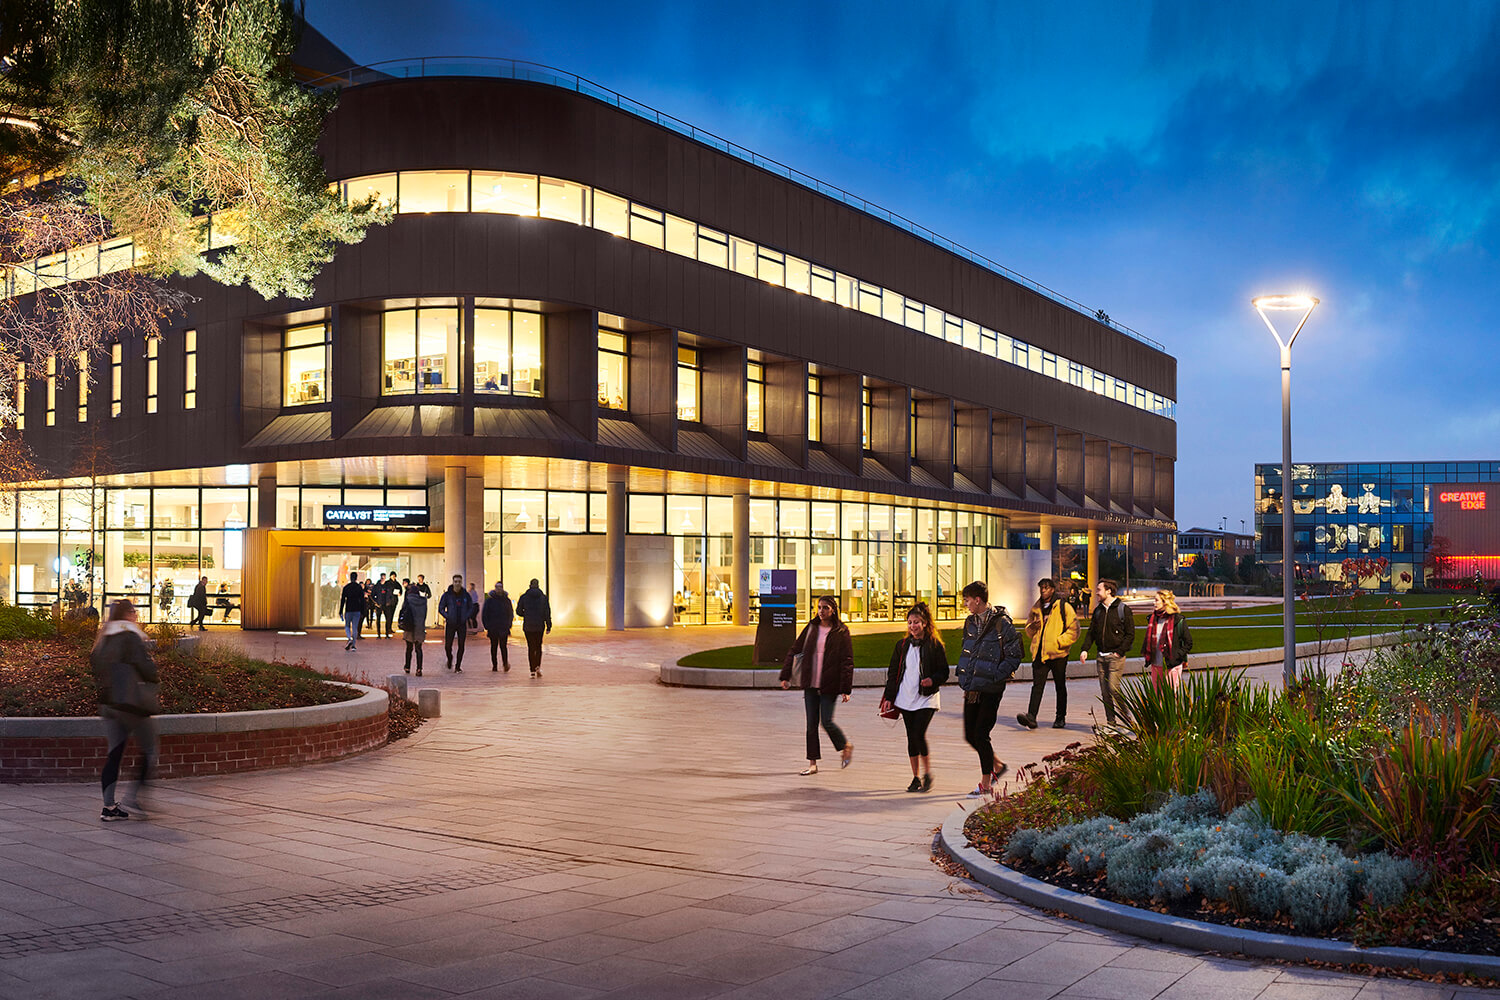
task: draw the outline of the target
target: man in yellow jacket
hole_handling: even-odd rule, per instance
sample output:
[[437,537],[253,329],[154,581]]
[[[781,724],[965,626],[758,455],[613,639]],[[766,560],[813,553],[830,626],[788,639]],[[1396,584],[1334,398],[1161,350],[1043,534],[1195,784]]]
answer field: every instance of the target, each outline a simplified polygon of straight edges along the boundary
[[1018,724],[1029,729],[1037,729],[1036,719],[1049,674],[1053,675],[1056,698],[1056,713],[1052,728],[1065,729],[1067,700],[1066,683],[1066,666],[1069,652],[1079,633],[1077,617],[1070,604],[1058,596],[1054,580],[1044,577],[1038,584],[1040,596],[1033,606],[1025,630],[1025,636],[1031,645],[1032,661],[1032,688],[1028,711],[1017,716]]

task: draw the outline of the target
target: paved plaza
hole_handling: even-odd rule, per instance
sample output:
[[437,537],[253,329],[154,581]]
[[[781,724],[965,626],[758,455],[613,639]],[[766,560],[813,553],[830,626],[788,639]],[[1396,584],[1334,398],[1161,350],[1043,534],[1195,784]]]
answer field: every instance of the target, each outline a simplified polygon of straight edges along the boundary
[[[657,683],[655,666],[692,648],[746,641],[749,631],[724,628],[617,633],[577,630],[553,636],[539,681],[526,676],[524,643],[509,675],[489,672],[486,642],[472,644],[461,676],[444,672],[440,644],[428,645],[425,685],[442,689],[443,715],[403,742],[346,761],[291,770],[165,782],[154,791],[150,820],[100,825],[97,785],[0,786],[0,997],[258,998],[776,998],[1184,998],[1350,1000],[1500,996],[1496,993],[1202,955],[1097,930],[1020,906],[940,871],[929,859],[935,828],[978,778],[974,755],[962,741],[956,688],[932,726],[936,788],[927,795],[904,793],[909,774],[900,725],[876,717],[877,691],[859,689],[837,715],[856,747],[852,766],[842,771],[829,750],[821,774],[803,778],[801,698],[778,691],[675,689]],[[224,632],[215,641],[380,678],[399,669],[400,640],[366,640],[354,654],[326,636]],[[1000,757],[1019,766],[1086,734],[1098,683],[1072,681],[1069,730],[1022,731],[1013,722],[1025,691],[1007,691],[996,733]]]

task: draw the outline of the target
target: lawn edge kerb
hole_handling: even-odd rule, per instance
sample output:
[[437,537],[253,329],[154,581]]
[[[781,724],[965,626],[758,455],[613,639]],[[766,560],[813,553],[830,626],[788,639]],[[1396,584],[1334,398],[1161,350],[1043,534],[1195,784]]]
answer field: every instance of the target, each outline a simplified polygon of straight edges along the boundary
[[[661,663],[659,667],[661,683],[674,686],[719,688],[769,688],[778,686],[779,666],[738,668],[684,666],[674,660]],[[1215,653],[1189,658],[1188,670],[1232,669],[1281,662],[1284,656],[1283,647]],[[1346,642],[1342,639],[1298,644],[1295,652],[1300,661],[1321,656],[1340,657],[1347,652],[1395,644],[1403,634],[1397,631],[1354,637]],[[856,667],[854,687],[879,687],[886,683],[887,667]],[[1094,661],[1080,662],[1075,658],[1067,662],[1068,679],[1097,677],[1097,665]],[[1124,672],[1127,676],[1143,673],[1144,661],[1136,656],[1125,661]],[[1022,681],[1030,680],[1030,664],[1024,660],[1013,680]]]
[[944,849],[967,869],[974,881],[1035,908],[1060,912],[1091,925],[1173,945],[1205,951],[1233,952],[1252,957],[1411,969],[1429,973],[1475,974],[1500,978],[1500,957],[1397,947],[1362,948],[1351,943],[1323,938],[1276,934],[1188,920],[1106,900],[1058,887],[1004,866],[971,846],[963,827],[973,813],[960,804],[946,816],[940,830],[940,842]]

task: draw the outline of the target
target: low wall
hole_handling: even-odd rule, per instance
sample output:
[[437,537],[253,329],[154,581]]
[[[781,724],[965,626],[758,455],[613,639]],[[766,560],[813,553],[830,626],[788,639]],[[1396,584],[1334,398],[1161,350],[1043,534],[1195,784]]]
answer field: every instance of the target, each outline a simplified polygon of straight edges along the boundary
[[[362,692],[361,698],[332,704],[250,712],[158,716],[159,750],[157,778],[173,778],[256,770],[332,760],[384,745],[388,736],[388,694],[384,691],[360,685],[348,685]],[[0,783],[97,781],[106,755],[102,724],[98,717],[79,718],[0,718]],[[127,751],[121,775],[132,776],[139,768],[139,752],[132,741]]]
[[[740,688],[779,688],[779,668],[714,668],[681,666],[673,661],[660,665],[660,681],[673,686]],[[1399,640],[1401,633],[1393,632],[1352,638],[1348,641],[1310,642],[1297,644],[1296,655],[1300,661],[1325,656],[1330,663],[1337,664],[1346,652],[1393,644]],[[1285,649],[1278,647],[1266,649],[1234,651],[1190,656],[1187,670],[1225,669],[1283,662]],[[853,683],[854,687],[883,687],[886,681],[887,668],[856,668]],[[1096,659],[1080,663],[1075,654],[1067,663],[1066,674],[1069,679],[1097,677]],[[1124,672],[1126,676],[1145,672],[1145,663],[1141,657],[1125,659]],[[1031,663],[1024,659],[1012,682],[1031,680]]]

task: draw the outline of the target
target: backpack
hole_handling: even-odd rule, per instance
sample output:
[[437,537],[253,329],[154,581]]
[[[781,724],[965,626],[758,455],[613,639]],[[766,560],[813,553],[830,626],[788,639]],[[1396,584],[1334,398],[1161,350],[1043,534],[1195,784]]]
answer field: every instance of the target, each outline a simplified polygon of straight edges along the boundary
[[976,637],[965,636],[956,672],[962,690],[989,693],[999,692],[1019,668],[1023,658],[1023,649],[1020,635],[1004,608],[997,608],[986,628]]

